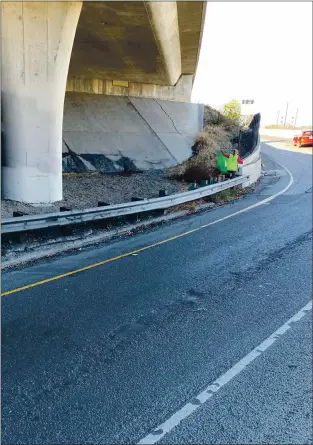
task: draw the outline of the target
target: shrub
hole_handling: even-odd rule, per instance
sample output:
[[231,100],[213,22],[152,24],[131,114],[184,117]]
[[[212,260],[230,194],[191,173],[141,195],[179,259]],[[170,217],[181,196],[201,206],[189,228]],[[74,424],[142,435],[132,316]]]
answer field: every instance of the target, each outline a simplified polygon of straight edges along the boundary
[[212,176],[216,176],[220,173],[216,168],[216,162],[218,154],[221,149],[229,153],[238,141],[238,136],[240,127],[238,123],[228,118],[218,111],[206,105],[204,108],[204,131],[196,137],[192,150],[192,157],[181,164],[168,170],[168,176],[177,179],[183,180],[187,182],[195,182],[199,183],[202,179],[208,179]]
[[224,105],[223,112],[224,116],[231,120],[238,122],[240,121],[241,113],[241,108],[240,103],[238,100],[234,99]]

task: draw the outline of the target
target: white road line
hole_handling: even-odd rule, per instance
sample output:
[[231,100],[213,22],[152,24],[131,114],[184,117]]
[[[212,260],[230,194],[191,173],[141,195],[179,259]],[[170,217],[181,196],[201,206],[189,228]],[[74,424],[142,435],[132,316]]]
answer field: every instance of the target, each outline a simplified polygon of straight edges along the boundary
[[250,364],[273,344],[293,326],[291,325],[302,319],[306,314],[308,312],[312,310],[312,301],[311,301],[285,323],[265,340],[244,357],[225,373],[207,387],[193,399],[156,428],[149,434],[138,442],[138,445],[147,445],[154,444],[161,440],[165,435],[171,431],[206,402],[225,385],[238,375]]

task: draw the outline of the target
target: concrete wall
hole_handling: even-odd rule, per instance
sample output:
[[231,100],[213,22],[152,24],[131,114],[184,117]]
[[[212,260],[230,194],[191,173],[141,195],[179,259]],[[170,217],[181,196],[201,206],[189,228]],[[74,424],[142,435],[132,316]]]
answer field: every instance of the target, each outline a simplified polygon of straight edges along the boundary
[[196,104],[173,102],[151,99],[109,96],[81,93],[67,92],[65,98],[63,136],[63,170],[68,172],[75,171],[92,171],[113,172],[123,170],[125,160],[132,170],[158,169],[176,165],[190,156],[194,138],[203,129],[203,106]]
[[253,153],[245,158],[243,166],[241,168],[242,174],[250,175],[249,176],[249,180],[243,184],[243,188],[249,187],[250,186],[260,179],[262,166],[261,153],[261,144],[260,139],[258,143],[258,144]]
[[4,128],[5,144],[2,169],[2,194],[3,198],[34,203],[62,200],[62,120],[65,89],[71,52],[77,23],[83,2],[2,2],[2,55],[1,59],[2,77],[2,116]]
[[68,78],[67,83],[67,91],[86,93],[123,96],[138,97],[151,98],[175,101],[178,102],[190,102],[193,82],[193,75],[182,75],[174,86],[165,86],[153,84],[147,84],[132,82],[117,80],[87,79],[83,77]]

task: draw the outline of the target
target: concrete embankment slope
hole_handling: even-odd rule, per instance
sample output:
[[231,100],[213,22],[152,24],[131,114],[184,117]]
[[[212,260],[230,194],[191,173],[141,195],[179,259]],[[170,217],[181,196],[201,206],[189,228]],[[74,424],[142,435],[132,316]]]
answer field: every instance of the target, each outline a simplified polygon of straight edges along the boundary
[[203,105],[150,99],[98,95],[82,93],[68,92],[65,98],[63,132],[63,172],[99,171],[104,172],[114,172],[126,169],[135,170],[159,169],[176,165],[187,159],[190,155],[195,136],[203,129]]

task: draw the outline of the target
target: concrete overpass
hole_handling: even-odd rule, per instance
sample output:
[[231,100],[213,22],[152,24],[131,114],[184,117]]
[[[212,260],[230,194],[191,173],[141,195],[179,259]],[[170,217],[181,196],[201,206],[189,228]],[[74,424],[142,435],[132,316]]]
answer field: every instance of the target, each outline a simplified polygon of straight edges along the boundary
[[[153,150],[169,149],[169,139],[174,140],[168,134],[162,138],[155,127],[154,117],[161,112],[171,120],[177,136],[180,132],[172,118],[183,109],[184,127],[195,111],[189,102],[200,49],[206,2],[59,2],[7,1],[2,3],[2,116],[4,135],[4,154],[2,164],[2,192],[4,198],[34,203],[62,200],[62,139],[68,138],[68,147],[73,136],[78,117],[84,122],[97,114],[98,120],[94,125],[93,131],[102,131],[101,145],[106,138],[102,134],[116,133],[116,129],[108,131],[108,124],[104,129],[103,122],[112,109],[112,96],[119,96],[121,108],[127,97],[134,110],[132,116],[138,113],[158,144]],[[79,133],[80,146],[90,145],[90,128],[84,128],[84,137]],[[143,149],[137,133],[131,149]],[[160,109],[151,112],[152,100],[156,100]],[[62,133],[65,98],[65,110],[70,110],[70,115],[64,114],[64,124],[66,128]],[[171,153],[176,162],[180,162],[182,156]],[[125,117],[131,121],[130,115],[123,113],[118,119]],[[171,105],[164,105],[164,100],[171,101]],[[78,103],[86,108],[78,110]],[[192,135],[195,127],[187,131]]]

